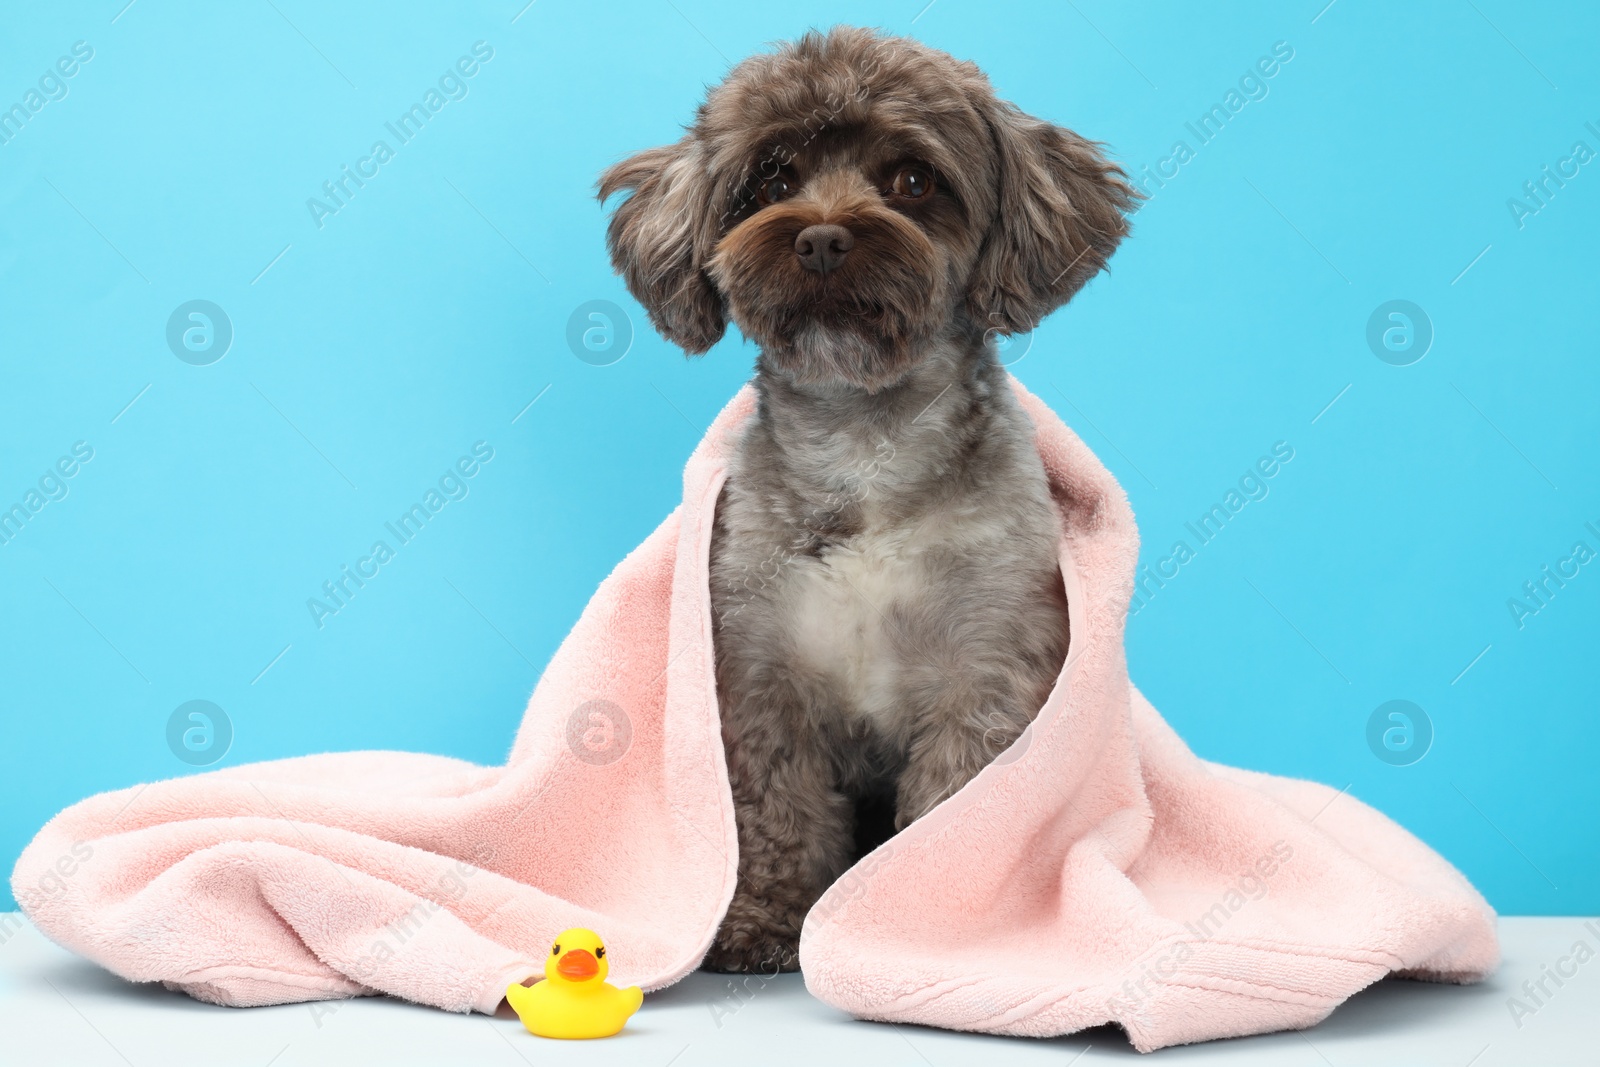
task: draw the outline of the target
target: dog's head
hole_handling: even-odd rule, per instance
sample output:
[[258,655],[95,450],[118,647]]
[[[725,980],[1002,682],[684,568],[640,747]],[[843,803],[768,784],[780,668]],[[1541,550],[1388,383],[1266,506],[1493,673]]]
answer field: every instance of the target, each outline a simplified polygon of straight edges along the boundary
[[681,141],[640,153],[605,171],[599,196],[632,189],[609,223],[608,244],[614,265],[662,335],[696,355],[720,340],[728,318],[761,347],[766,363],[802,383],[842,382],[873,391],[902,378],[926,343],[954,332],[1027,332],[1098,272],[1128,229],[1124,214],[1137,195],[1094,143],[998,100],[979,68],[914,41],[841,26],[743,61],[710,93]]

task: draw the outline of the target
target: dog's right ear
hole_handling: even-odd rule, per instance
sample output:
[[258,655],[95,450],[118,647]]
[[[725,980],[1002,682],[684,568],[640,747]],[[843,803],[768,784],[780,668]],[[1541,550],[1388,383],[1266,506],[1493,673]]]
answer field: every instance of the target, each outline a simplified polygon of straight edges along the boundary
[[701,158],[701,148],[688,137],[675,144],[646,150],[608,168],[599,181],[599,198],[602,202],[621,190],[632,190],[631,196],[615,209],[606,235],[613,268],[623,277],[630,292],[644,306],[658,332],[693,356],[706,352],[725,332],[724,302],[702,269],[716,235],[711,232],[713,195]]

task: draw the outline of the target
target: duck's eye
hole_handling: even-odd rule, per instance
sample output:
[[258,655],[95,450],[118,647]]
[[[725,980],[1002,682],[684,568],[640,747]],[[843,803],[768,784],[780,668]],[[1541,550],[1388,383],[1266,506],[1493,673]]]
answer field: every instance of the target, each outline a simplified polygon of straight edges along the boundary
[[597,959],[604,959],[606,955],[606,949],[602,946],[596,949],[596,955]]
[[928,168],[919,165],[903,167],[895,175],[890,187],[894,194],[907,199],[919,199],[931,192],[934,186],[933,175]]
[[758,190],[757,199],[763,205],[773,204],[789,198],[795,193],[796,183],[790,178],[783,174],[778,174],[764,181]]
[[554,956],[560,955],[561,951],[561,947],[559,943],[553,945],[551,954]]

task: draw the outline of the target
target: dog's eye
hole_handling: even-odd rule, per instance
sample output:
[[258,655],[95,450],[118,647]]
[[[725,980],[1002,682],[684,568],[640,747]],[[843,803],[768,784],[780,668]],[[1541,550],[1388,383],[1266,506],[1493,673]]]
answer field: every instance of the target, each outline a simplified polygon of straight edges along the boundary
[[934,184],[933,176],[928,169],[918,166],[903,167],[895,174],[891,187],[896,195],[909,199],[922,198],[932,191]]
[[766,205],[778,202],[788,198],[794,194],[794,184],[787,176],[779,174],[763,182],[758,192],[758,199],[761,204]]

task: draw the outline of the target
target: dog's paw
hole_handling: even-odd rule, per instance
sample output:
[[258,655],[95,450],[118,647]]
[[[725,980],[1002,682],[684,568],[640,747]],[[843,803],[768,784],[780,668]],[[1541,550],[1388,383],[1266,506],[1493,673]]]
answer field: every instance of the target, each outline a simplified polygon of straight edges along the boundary
[[701,964],[702,969],[716,972],[758,974],[772,976],[782,972],[799,971],[798,942],[776,935],[754,935],[732,934],[726,938],[720,934]]

